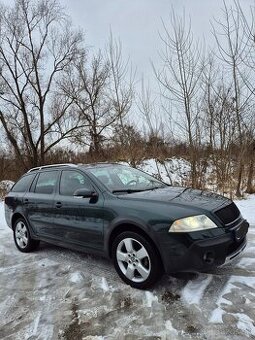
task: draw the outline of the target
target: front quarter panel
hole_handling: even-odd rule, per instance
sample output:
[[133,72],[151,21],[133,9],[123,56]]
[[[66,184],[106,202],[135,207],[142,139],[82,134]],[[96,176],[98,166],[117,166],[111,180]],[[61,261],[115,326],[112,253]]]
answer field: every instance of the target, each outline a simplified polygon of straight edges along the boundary
[[160,243],[163,235],[168,238],[170,237],[168,231],[172,222],[178,218],[196,214],[196,209],[190,209],[177,204],[172,204],[168,202],[151,202],[147,200],[145,201],[134,199],[129,199],[114,197],[108,197],[105,201],[105,223],[104,227],[105,243],[105,251],[108,255],[109,247],[109,239],[112,232],[121,225],[131,225],[136,226],[146,232],[148,235],[154,242],[160,250]]

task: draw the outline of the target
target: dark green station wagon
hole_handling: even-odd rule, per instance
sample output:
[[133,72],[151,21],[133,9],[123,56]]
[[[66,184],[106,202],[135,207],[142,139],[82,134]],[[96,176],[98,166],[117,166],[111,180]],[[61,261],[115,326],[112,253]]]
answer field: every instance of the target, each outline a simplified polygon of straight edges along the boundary
[[211,192],[179,187],[172,187],[139,170],[119,164],[99,163],[86,165],[64,164],[37,167],[30,170],[15,184],[5,199],[5,212],[7,224],[13,229],[14,240],[17,247],[22,253],[34,250],[39,244],[40,240],[67,247],[109,257],[113,260],[115,268],[122,280],[133,287],[144,289],[156,282],[164,272],[169,274],[184,271],[192,272],[207,270],[223,264],[239,255],[246,246],[246,236],[249,225],[243,218],[235,204],[229,199]]

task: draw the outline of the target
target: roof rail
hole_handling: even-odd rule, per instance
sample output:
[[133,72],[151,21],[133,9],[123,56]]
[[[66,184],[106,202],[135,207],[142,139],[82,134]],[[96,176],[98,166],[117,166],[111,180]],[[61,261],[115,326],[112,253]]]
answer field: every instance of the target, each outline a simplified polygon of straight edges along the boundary
[[35,171],[37,171],[43,169],[58,167],[77,167],[77,165],[72,163],[65,163],[61,164],[56,164],[48,165],[40,166],[32,168],[26,172],[29,173]]

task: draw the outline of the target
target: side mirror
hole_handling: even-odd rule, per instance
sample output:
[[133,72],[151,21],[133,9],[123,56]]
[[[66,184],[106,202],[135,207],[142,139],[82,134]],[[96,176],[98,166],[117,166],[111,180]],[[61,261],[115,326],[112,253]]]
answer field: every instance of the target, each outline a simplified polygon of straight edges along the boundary
[[74,192],[73,196],[77,197],[90,198],[94,198],[98,197],[98,194],[94,191],[88,190],[90,189],[83,188],[82,189],[78,189]]

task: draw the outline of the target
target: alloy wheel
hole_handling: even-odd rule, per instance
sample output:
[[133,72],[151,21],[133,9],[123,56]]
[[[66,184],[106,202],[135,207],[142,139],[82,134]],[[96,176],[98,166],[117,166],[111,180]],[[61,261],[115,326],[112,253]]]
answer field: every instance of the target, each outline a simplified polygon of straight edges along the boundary
[[21,249],[25,249],[27,246],[29,241],[28,236],[28,231],[26,225],[21,221],[20,220],[17,224],[15,231],[15,237],[18,245]]
[[116,257],[118,265],[120,269],[127,279],[131,280],[132,282],[141,283],[145,281],[149,277],[151,270],[151,261],[148,253],[145,247],[138,241],[132,238],[125,238],[120,241],[117,247],[116,252]]

